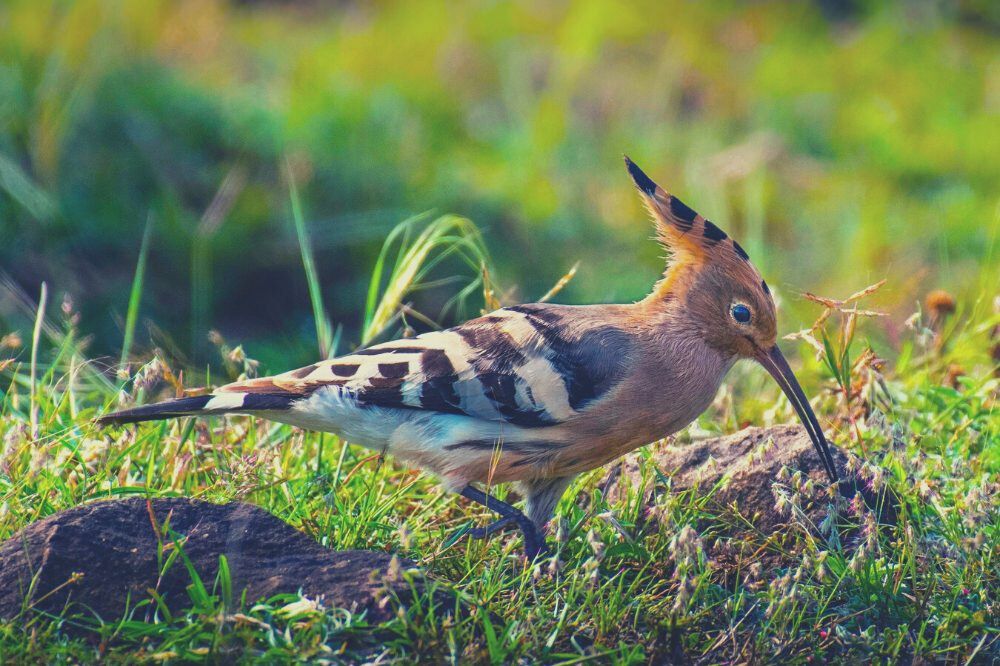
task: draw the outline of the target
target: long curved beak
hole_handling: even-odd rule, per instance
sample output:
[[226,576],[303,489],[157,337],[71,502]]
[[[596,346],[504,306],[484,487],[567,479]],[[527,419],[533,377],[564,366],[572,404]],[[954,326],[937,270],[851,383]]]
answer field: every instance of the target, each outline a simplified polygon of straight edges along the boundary
[[828,444],[816,417],[808,401],[787,362],[776,344],[768,350],[762,350],[757,353],[756,360],[767,369],[786,395],[797,413],[819,454],[821,460],[832,483],[838,484],[839,480],[832,455]]

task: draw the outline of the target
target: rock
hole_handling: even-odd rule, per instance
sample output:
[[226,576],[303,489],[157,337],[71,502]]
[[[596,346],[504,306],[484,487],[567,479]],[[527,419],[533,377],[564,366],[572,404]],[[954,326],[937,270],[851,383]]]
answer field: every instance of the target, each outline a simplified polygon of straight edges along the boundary
[[[788,522],[790,515],[777,510],[772,486],[783,466],[800,471],[814,481],[818,492],[814,498],[803,498],[802,507],[808,517],[817,523],[825,516],[827,500],[819,491],[828,486],[829,482],[813,444],[802,427],[797,425],[784,425],[768,428],[751,427],[731,435],[697,441],[689,444],[661,446],[653,450],[653,461],[657,468],[672,480],[672,491],[677,492],[697,487],[709,492],[727,475],[731,478],[713,494],[709,503],[711,507],[736,519],[739,524],[746,525],[745,519],[762,532],[772,530]],[[639,454],[633,453],[611,468],[603,483],[606,496],[610,499],[620,498],[627,488],[636,486],[641,482]],[[856,481],[843,481],[840,492],[852,498],[855,490],[862,493],[869,505],[882,507],[882,519],[892,519],[887,503],[875,497]],[[847,458],[845,454],[831,445],[831,451],[841,477],[845,477],[844,468]],[[647,488],[647,497],[656,491]]]
[[[367,611],[367,619],[373,623],[387,619],[396,611],[391,603],[382,603],[389,589],[401,599],[413,598],[410,583],[397,573],[387,574],[392,556],[379,551],[331,551],[257,506],[241,503],[222,505],[187,498],[129,499],[91,502],[34,522],[0,545],[0,619],[16,618],[24,608],[59,615],[69,603],[72,610],[110,622],[120,618],[129,604],[150,598],[149,589],[156,589],[172,611],[192,606],[186,588],[193,581],[179,557],[160,580],[157,559],[159,542],[170,552],[173,533],[211,594],[219,566],[219,556],[225,554],[231,574],[233,597],[238,601],[244,588],[248,602],[300,590],[311,599],[322,598],[324,606]],[[399,562],[403,570],[414,565],[406,560]],[[33,575],[38,578],[27,599]],[[136,619],[146,616],[142,609]]]

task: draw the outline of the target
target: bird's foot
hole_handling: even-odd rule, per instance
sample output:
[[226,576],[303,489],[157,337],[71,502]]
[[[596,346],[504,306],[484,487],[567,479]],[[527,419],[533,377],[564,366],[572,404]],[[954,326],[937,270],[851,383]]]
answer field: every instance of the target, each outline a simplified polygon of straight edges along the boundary
[[[529,563],[541,557],[547,556],[550,552],[544,536],[544,531],[538,528],[524,514],[506,516],[478,530],[470,530],[470,534],[475,538],[482,538],[516,525],[522,531],[525,555]],[[472,533],[477,532],[480,536]]]
[[473,528],[468,529],[466,533],[470,538],[477,539],[483,539],[499,532],[507,530],[515,526],[515,517],[511,516],[505,516],[483,527]]
[[475,538],[484,538],[505,528],[512,524],[516,524],[523,534],[524,540],[525,555],[530,562],[541,556],[547,555],[549,551],[542,531],[538,529],[525,514],[510,505],[495,498],[470,484],[461,491],[462,495],[501,515],[500,519],[482,528],[471,528],[463,531],[448,541],[449,545],[467,534]]
[[476,528],[467,528],[459,532],[449,540],[446,545],[450,546],[464,537],[480,540],[516,527],[522,531],[526,558],[530,561],[540,557],[545,557],[550,552],[542,532],[529,522],[521,526],[516,517],[508,516],[499,519],[485,526]]

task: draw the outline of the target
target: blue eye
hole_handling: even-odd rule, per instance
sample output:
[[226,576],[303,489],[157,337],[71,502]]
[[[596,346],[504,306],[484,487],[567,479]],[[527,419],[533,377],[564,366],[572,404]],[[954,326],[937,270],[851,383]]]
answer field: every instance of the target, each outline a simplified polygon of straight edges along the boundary
[[750,322],[751,318],[751,311],[746,305],[740,304],[734,304],[731,308],[731,315],[735,321],[741,324],[746,324]]

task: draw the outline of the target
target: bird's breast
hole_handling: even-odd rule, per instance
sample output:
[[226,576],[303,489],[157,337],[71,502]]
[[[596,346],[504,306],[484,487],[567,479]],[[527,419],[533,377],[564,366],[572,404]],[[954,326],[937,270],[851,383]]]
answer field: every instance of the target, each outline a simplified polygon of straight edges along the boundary
[[671,354],[650,354],[609,396],[579,416],[571,426],[574,445],[564,450],[565,465],[579,471],[598,467],[634,449],[677,432],[691,423],[711,405],[725,375],[733,364],[734,359],[726,357],[704,344],[693,344],[687,347],[676,347]]

